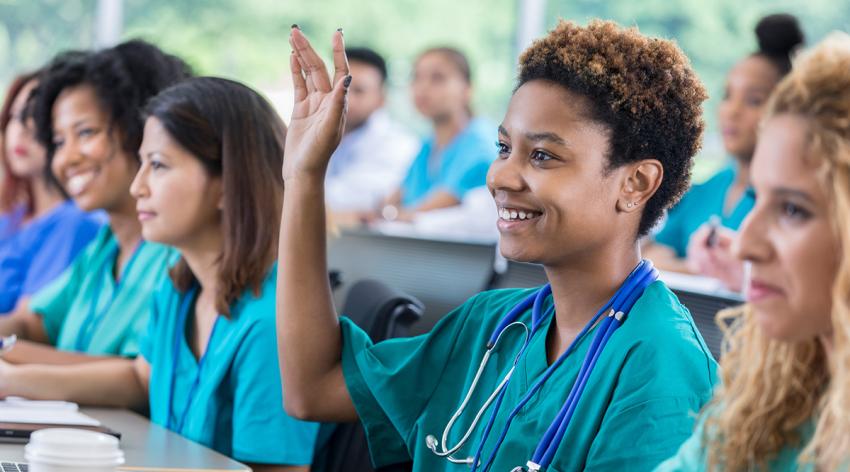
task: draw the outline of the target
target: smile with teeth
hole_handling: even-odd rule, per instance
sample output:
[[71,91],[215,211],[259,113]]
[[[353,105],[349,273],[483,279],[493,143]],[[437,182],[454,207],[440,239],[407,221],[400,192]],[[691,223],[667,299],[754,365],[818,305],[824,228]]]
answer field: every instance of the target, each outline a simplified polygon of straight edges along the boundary
[[67,179],[66,186],[69,195],[74,196],[83,192],[96,175],[96,171],[92,170],[75,174]]
[[541,212],[529,210],[521,210],[509,208],[501,207],[498,211],[500,219],[507,221],[512,221],[529,220],[540,216],[543,214]]

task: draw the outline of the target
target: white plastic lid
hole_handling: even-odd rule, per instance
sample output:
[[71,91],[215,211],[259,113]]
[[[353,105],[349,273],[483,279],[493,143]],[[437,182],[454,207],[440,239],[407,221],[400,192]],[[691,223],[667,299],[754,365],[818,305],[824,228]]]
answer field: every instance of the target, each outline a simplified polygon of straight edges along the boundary
[[124,454],[119,448],[118,439],[113,436],[98,432],[71,428],[50,428],[37,431],[31,434],[30,441],[25,449],[25,455],[28,462],[75,465],[107,465],[119,465],[124,463]]

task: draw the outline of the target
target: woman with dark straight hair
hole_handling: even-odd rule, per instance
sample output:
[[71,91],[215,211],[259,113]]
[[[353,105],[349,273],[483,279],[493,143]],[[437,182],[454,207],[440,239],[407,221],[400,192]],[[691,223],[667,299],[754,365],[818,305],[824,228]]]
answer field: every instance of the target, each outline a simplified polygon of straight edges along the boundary
[[205,77],[188,80],[164,91],[149,102],[140,154],[142,164],[131,187],[145,239],[177,248],[182,256],[154,294],[152,318],[136,360],[106,361],[71,367],[4,366],[0,394],[41,398],[62,398],[93,406],[150,407],[152,421],[240,461],[250,463],[255,471],[307,470],[312,458],[318,425],[291,418],[284,412],[276,350],[275,323],[276,246],[283,189],[281,172],[286,128],[270,104],[250,88],[229,80]]

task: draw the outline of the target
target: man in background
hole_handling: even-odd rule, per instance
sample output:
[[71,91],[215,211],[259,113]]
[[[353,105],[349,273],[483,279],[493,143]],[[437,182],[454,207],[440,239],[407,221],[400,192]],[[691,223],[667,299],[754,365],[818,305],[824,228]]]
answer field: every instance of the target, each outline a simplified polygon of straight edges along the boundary
[[329,210],[334,213],[353,213],[375,210],[384,198],[399,185],[419,147],[419,141],[394,123],[383,108],[385,103],[387,71],[385,60],[373,50],[366,48],[346,48],[352,80],[348,93],[348,108],[345,131],[339,146],[332,156],[326,179],[326,199]]

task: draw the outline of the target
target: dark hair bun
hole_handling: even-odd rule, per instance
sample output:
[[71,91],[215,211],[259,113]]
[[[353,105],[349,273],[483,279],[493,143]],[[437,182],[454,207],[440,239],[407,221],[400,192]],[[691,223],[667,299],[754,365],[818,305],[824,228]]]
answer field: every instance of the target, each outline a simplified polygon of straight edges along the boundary
[[755,31],[757,38],[760,53],[771,56],[788,57],[795,48],[804,42],[804,34],[796,17],[789,14],[772,14],[761,19],[756,26]]

